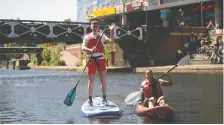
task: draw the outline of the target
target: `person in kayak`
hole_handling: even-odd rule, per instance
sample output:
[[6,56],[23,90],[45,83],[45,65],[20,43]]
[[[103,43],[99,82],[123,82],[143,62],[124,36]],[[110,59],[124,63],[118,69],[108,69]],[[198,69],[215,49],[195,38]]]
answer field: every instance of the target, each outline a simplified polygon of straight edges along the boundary
[[[107,42],[113,42],[114,40],[114,30],[115,24],[113,23],[109,26],[110,34],[110,38],[109,38],[105,35],[101,33],[99,33],[99,22],[95,20],[91,22],[91,26],[92,32],[88,34],[83,38],[82,51],[85,51],[90,59],[89,63],[87,64],[88,74],[88,79],[89,77],[88,84],[88,89],[89,101],[89,105],[93,105],[92,97],[93,89],[94,76],[97,71],[99,74],[101,85],[103,96],[103,102],[107,103],[106,94],[106,62],[103,55],[104,53],[104,43]],[[97,43],[99,39],[99,43],[97,45]],[[91,56],[92,52],[94,54]]]
[[142,82],[141,87],[140,89],[142,93],[141,102],[142,103],[143,103],[145,107],[151,107],[158,106],[156,105],[162,106],[166,104],[166,100],[164,96],[163,97],[163,92],[161,88],[161,84],[163,86],[171,86],[173,84],[172,81],[171,77],[168,75],[167,75],[169,79],[168,81],[166,80],[160,79],[156,81],[154,80],[157,80],[153,78],[153,74],[152,70],[148,69],[145,73],[145,80]]

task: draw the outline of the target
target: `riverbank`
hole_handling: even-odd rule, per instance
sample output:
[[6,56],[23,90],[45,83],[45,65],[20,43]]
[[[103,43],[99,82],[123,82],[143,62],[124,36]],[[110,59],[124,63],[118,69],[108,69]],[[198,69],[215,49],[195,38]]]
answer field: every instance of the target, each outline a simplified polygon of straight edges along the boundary
[[[223,73],[223,64],[218,64],[220,65],[191,65],[179,66],[175,68],[172,72],[181,73]],[[165,72],[172,68],[175,65],[169,65],[171,66],[167,66],[149,67],[139,67],[135,69],[130,68],[116,67],[107,67],[107,72],[145,72],[147,68],[153,70],[153,72]],[[34,66],[30,68],[36,70],[51,70],[68,71],[73,71],[82,72],[84,68],[85,67],[67,66]]]

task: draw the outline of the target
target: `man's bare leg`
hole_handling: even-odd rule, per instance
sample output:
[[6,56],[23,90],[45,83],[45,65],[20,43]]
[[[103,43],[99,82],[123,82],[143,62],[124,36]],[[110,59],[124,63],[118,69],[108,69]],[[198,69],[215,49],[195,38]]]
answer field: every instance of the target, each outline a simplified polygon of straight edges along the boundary
[[152,98],[149,98],[148,105],[149,108],[151,108],[155,106],[155,102],[156,102],[154,97],[150,97]]
[[101,85],[103,96],[104,101],[106,101],[106,93],[107,89],[106,78],[106,71],[99,71],[99,78],[100,76]]
[[93,80],[94,76],[95,75],[89,75],[88,86],[88,90],[89,100],[89,104],[92,105],[92,98],[93,92],[94,78]]
[[148,107],[149,101],[148,97],[147,99],[146,97],[145,100],[143,102],[144,106],[147,107]]
[[160,97],[159,98],[157,103],[160,105],[158,106],[164,106],[166,103],[165,97],[164,96],[162,96]]

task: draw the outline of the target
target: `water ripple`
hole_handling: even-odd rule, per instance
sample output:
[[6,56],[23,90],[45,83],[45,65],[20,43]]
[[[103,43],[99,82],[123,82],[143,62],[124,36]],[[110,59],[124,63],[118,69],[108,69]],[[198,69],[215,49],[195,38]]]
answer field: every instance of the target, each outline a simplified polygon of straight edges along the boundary
[[[144,78],[144,74],[140,73],[108,73],[107,77],[108,89],[108,99],[117,104],[123,112],[121,117],[117,119],[88,119],[83,117],[80,108],[82,104],[88,99],[87,90],[87,86],[88,78],[85,72],[76,90],[76,99],[74,103],[71,107],[68,107],[63,104],[63,101],[68,92],[72,89],[77,82],[77,80],[81,74],[80,72],[45,71],[41,71],[27,70],[23,71],[15,70],[0,70],[0,120],[2,123],[15,124],[40,124],[45,123],[50,124],[54,123],[61,124],[87,124],[91,123],[98,124],[131,124],[168,123],[166,122],[156,121],[150,118],[140,117],[136,115],[132,106],[125,106],[124,101],[125,97],[132,92],[139,91],[140,84]],[[169,103],[173,108],[175,112],[175,119],[173,123],[222,123],[223,117],[222,111],[223,109],[223,99],[222,95],[223,91],[223,84],[216,84],[218,83],[222,83],[222,75],[210,75],[203,74],[199,75],[191,74],[172,74],[174,85],[167,88],[163,87],[164,94],[167,98]],[[94,80],[94,95],[102,96],[100,83],[97,75]]]

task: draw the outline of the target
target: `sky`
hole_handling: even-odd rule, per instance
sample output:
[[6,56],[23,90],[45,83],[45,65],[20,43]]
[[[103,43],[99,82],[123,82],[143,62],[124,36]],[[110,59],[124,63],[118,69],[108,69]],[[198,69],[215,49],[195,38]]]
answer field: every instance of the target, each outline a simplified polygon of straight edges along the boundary
[[1,8],[0,15],[0,19],[17,19],[19,16],[20,20],[31,20],[50,21],[64,21],[64,19],[71,18],[72,21],[76,21],[77,16],[76,9],[76,4],[77,0],[0,0],[0,10]]

